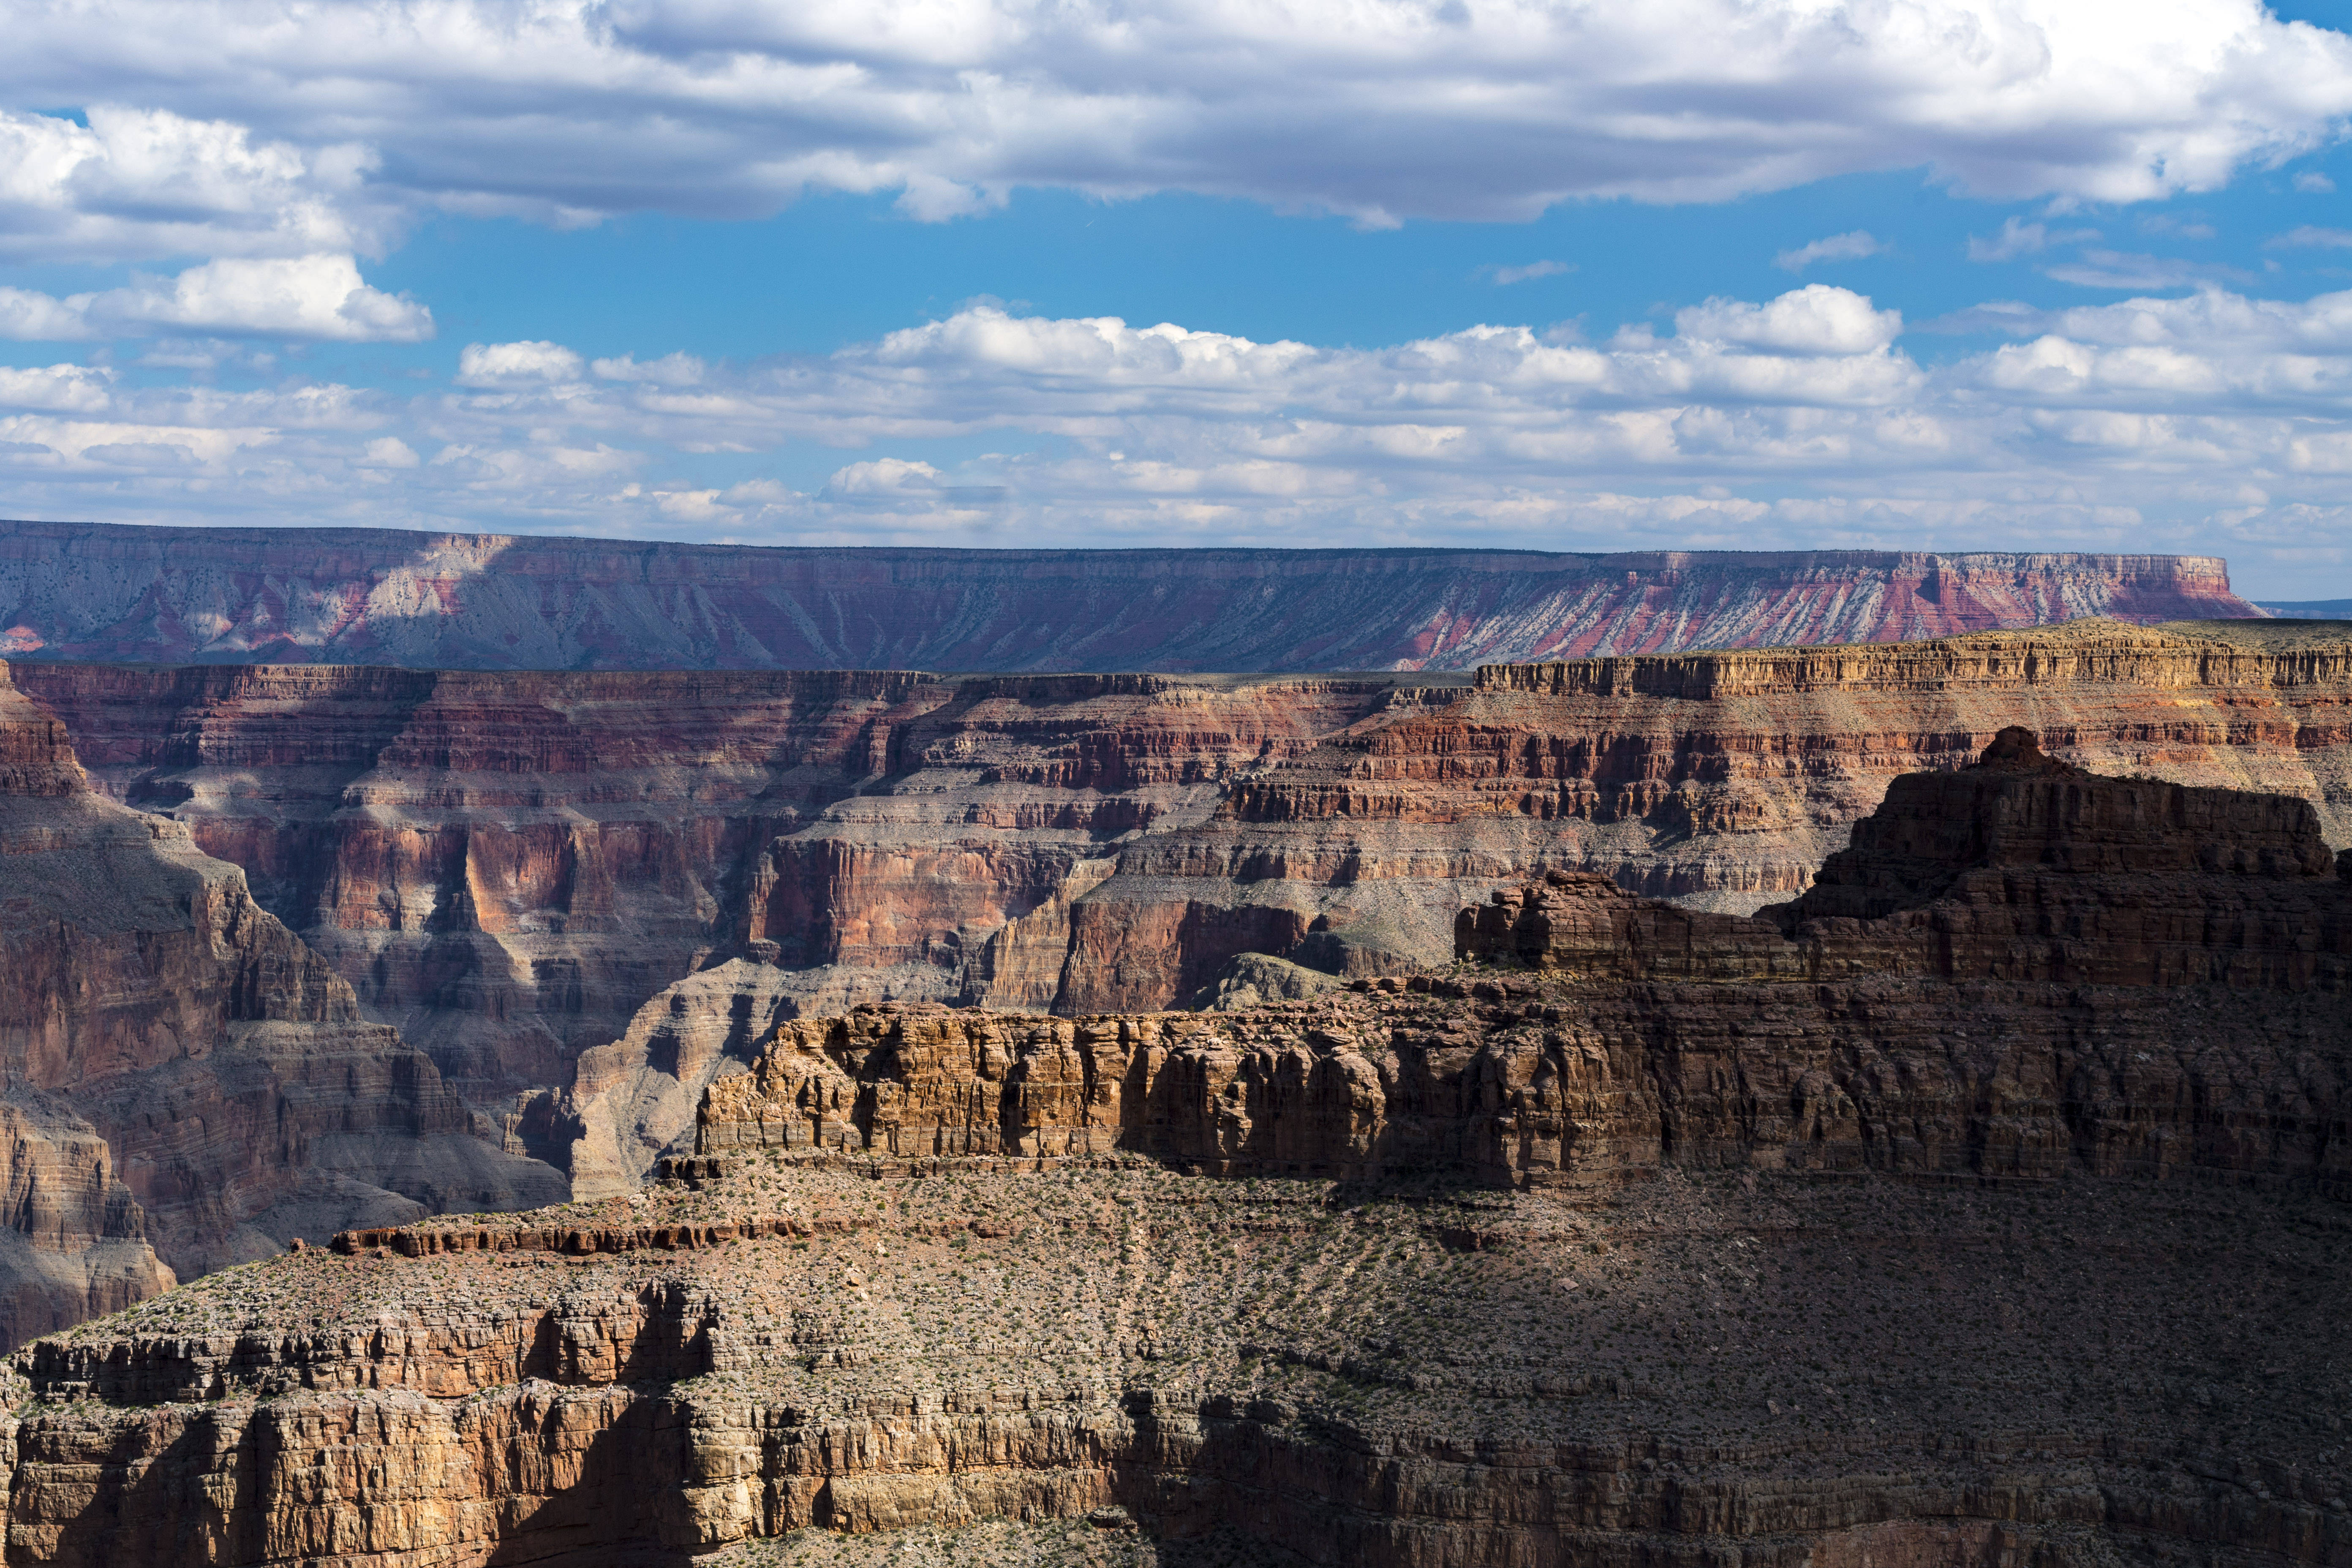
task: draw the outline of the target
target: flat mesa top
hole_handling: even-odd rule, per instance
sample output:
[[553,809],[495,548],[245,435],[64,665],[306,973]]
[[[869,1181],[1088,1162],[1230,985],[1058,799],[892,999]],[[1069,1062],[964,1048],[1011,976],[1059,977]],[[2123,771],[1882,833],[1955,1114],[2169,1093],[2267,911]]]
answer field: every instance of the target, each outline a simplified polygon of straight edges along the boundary
[[2279,618],[2198,620],[2162,623],[2150,629],[2179,637],[2223,642],[2238,647],[2264,652],[2286,652],[2352,643],[2352,620]]

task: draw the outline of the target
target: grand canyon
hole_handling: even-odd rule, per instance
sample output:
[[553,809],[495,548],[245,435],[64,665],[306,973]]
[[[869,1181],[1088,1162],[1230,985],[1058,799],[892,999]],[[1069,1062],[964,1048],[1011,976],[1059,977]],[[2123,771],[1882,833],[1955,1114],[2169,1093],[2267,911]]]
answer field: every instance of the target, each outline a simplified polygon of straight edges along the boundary
[[156,662],[334,662],[447,668],[911,668],[952,671],[1245,671],[1464,669],[1483,663],[1717,647],[1906,639],[2096,615],[2137,621],[2254,615],[2215,557],[2049,553],[1652,552],[1594,555],[1492,550],[967,550],[924,548],[775,548],[363,530],[185,528],[0,521],[0,658]]
[[[2352,1563],[2341,1331],[2352,1140],[2352,625],[2254,618],[2215,563],[2151,557],[1507,557],[1225,552],[1192,581],[1139,558],[713,551],[450,539],[330,538],[307,574],[178,531],[10,526],[11,658],[0,692],[0,1031],[10,1205],[0,1236],[0,1331],[16,1353],[3,1439],[11,1563],[1010,1562],[1422,1563]],[[884,640],[851,613],[859,575],[934,587]],[[1088,614],[1036,618],[1076,574],[1098,584]],[[928,650],[930,668],[851,668]]]

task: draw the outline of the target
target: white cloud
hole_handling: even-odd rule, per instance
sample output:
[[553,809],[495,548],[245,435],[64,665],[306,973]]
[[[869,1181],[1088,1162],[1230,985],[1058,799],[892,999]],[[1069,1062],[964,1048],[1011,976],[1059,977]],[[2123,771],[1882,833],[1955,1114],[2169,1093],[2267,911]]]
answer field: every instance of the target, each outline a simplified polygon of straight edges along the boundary
[[2305,171],[2295,174],[2292,182],[2294,189],[2300,193],[2314,194],[2332,194],[2336,188],[2334,181],[2326,174],[2315,171]]
[[74,364],[58,364],[45,368],[0,368],[0,409],[87,414],[100,412],[111,405],[110,379],[104,373]]
[[366,285],[351,256],[317,255],[285,258],[227,258],[191,268],[170,279],[142,279],[129,286],[59,299],[20,289],[0,289],[0,337],[37,342],[133,335],[175,331],[349,342],[417,342],[433,336],[430,310],[404,296],[394,297]]
[[2305,225],[2298,226],[2266,242],[2269,247],[2320,247],[2340,248],[2352,248],[2352,230]]
[[1781,251],[1775,257],[1774,265],[1783,270],[1800,271],[1817,262],[1861,259],[1880,254],[1888,248],[1866,231],[1857,230],[1817,239],[1797,248]]
[[2089,228],[2053,230],[2042,222],[2024,223],[2013,216],[2004,219],[2000,232],[1990,240],[1970,235],[1967,247],[1969,260],[1979,262],[1996,262],[2011,260],[2022,256],[2041,253],[2052,245],[2077,244],[2100,238],[2099,230]]
[[567,347],[547,341],[526,341],[495,344],[469,343],[461,351],[457,384],[462,386],[494,387],[515,384],[577,381],[583,373],[583,357]]
[[391,296],[367,286],[349,255],[316,255],[288,258],[222,258],[187,269],[167,283],[144,284],[79,297],[92,322],[119,332],[164,328],[223,333],[250,333],[346,342],[416,342],[432,336],[430,311],[406,298]]
[[597,378],[627,382],[647,382],[673,387],[691,386],[701,382],[708,368],[700,358],[682,352],[676,352],[642,363],[630,355],[596,359],[591,367]]
[[43,293],[9,287],[0,287],[0,338],[18,341],[54,342],[80,340],[94,336],[82,310]]
[[[1117,196],[1171,188],[1339,212],[1377,226],[1411,216],[1517,220],[1580,196],[1706,202],[1858,171],[1917,168],[1981,195],[2126,202],[2221,187],[2236,171],[2331,144],[2352,109],[2352,38],[2274,19],[2254,0],[2166,0],[2129,6],[2053,0],[1660,0],[1648,5],[1568,6],[1535,0],[1433,7],[1421,0],[1307,0],[1275,7],[1213,0],[825,0],[782,8],[725,0],[403,0],[290,9],[274,0],[85,0],[16,6],[9,24],[10,89],[18,101],[92,103],[88,131],[56,117],[10,115],[0,138],[0,231],[20,257],[114,258],[371,252],[421,208],[573,223],[647,208],[713,217],[770,213],[806,190],[896,191],[910,214],[937,221],[988,208],[1024,184]],[[132,83],[147,108],[112,109]]]
[[2222,280],[2243,281],[2247,274],[2228,265],[2192,262],[2178,258],[2101,249],[2087,249],[2080,261],[2045,268],[2048,277],[2084,287],[2119,290],[2158,289],[2211,283]]
[[1902,331],[1900,311],[1875,310],[1866,297],[1832,286],[1815,284],[1784,294],[1763,307],[1716,298],[1676,313],[1677,333],[1800,354],[1864,354],[1890,344]]
[[[2221,289],[2064,310],[1984,310],[2023,342],[1926,368],[1901,351],[1899,316],[1851,291],[1816,284],[1761,302],[1716,299],[1680,314],[1670,335],[1637,326],[1599,344],[1556,342],[1524,326],[1487,325],[1378,349],[1328,348],[1100,318],[1055,321],[978,307],[837,353],[740,364],[660,357],[590,365],[551,342],[468,345],[462,380],[405,401],[328,384],[237,394],[197,386],[135,388],[84,365],[0,373],[0,453],[15,510],[35,515],[220,518],[719,538],[777,542],[1523,542],[1551,548],[1874,546],[2237,551],[2242,560],[2352,564],[2352,290],[2296,301],[2252,299]],[[700,473],[696,453],[746,453],[761,477]]]
[[362,449],[362,466],[378,468],[414,468],[420,465],[420,458],[405,442],[395,437],[381,437],[367,442]]
[[1500,287],[1556,276],[1566,275],[1576,270],[1573,265],[1551,259],[1544,259],[1522,265],[1491,265],[1480,269],[1480,275],[1495,285]]
[[[301,257],[379,248],[399,226],[400,199],[366,184],[374,154],[311,126],[298,134],[310,145],[259,138],[244,123],[98,101],[87,111],[87,127],[58,116],[0,110],[0,262],[137,261],[184,255]],[[85,47],[97,58],[151,47],[153,41],[107,37],[105,18],[91,15]],[[19,10],[9,21],[13,35],[31,21]],[[118,83],[95,84],[94,99],[108,98]],[[70,26],[74,19],[52,15],[50,26]]]

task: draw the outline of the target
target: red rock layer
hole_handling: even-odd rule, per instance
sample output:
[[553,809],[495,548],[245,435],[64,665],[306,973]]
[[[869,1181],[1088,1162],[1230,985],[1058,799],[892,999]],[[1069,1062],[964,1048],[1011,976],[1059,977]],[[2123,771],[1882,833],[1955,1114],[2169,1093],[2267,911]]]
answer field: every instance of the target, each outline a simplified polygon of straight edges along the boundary
[[963,551],[929,549],[797,550],[341,530],[281,531],[0,522],[0,651],[15,657],[141,661],[323,661],[472,668],[917,668],[950,670],[1306,670],[1471,668],[1478,663],[1695,647],[1907,639],[2100,615],[2141,621],[2260,614],[2230,590],[2224,563],[2210,557],[2026,554],[1643,552],[1611,556],[1433,550]]
[[1419,704],[1341,733],[1282,767],[1238,777],[1212,820],[1141,838],[1122,849],[1117,873],[1076,906],[1060,1010],[1074,1013],[1166,1007],[1192,994],[1237,952],[1318,941],[1439,962],[1448,951],[1454,910],[1547,869],[1591,871],[1647,895],[1740,911],[1799,892],[1898,773],[1960,767],[2007,724],[2032,724],[2053,753],[2095,770],[2289,794],[2309,800],[2333,843],[2352,843],[2352,647],[2337,629],[2215,624],[2142,629],[2099,622],[1916,645],[1725,653],[1482,669],[1476,689],[1451,702]]
[[[1388,679],[1197,684],[1144,676],[937,679],[867,673],[454,674],[329,667],[153,668],[38,665],[25,677],[49,710],[67,719],[103,784],[131,804],[170,808],[206,851],[245,866],[259,898],[338,966],[373,1018],[398,1026],[482,1102],[568,1080],[577,1053],[624,1037],[638,1007],[719,952],[786,966],[914,971],[918,994],[954,995],[995,969],[989,941],[1065,890],[1077,868],[1134,834],[1206,816],[1234,770],[1274,764],[1396,700]],[[1055,951],[1034,1005],[1051,1004],[1062,961]]]
[[[2345,965],[2231,968],[2245,933],[2209,931],[2215,964],[2107,979],[1969,978],[2004,961],[1962,944],[1943,973],[1860,974],[1923,915],[1977,920],[1988,876],[2065,910],[2049,932],[2096,955],[2129,948],[2142,881],[2156,874],[2267,910],[2260,951],[2339,958],[2351,897],[2301,802],[2091,776],[2037,757],[2012,734],[1973,773],[1903,781],[1821,893],[1911,887],[1905,908],[1778,923],[1643,905],[1598,879],[1570,877],[1467,921],[1465,945],[1507,941],[1538,969],[1366,981],[1341,995],[1245,1012],[1052,1019],[900,1005],[782,1024],[753,1069],[708,1089],[687,1182],[588,1213],[365,1233],[199,1288],[218,1319],[201,1333],[153,1313],[20,1355],[26,1396],[5,1416],[12,1552],[35,1563],[334,1560],[363,1568],[689,1553],[813,1527],[852,1533],[1126,1507],[1165,1541],[1222,1525],[1323,1561],[1395,1568],[2127,1561],[2336,1564],[2352,1539],[2341,1482],[2340,1202],[2352,1196],[2352,1027],[2342,1009]],[[1803,973],[1742,967],[1756,953],[1812,955]]]
[[868,673],[437,673],[340,667],[23,667],[28,689],[76,734],[101,787],[131,804],[168,809],[355,987],[366,1017],[399,1027],[478,1109],[505,1119],[511,1146],[564,1164],[598,1192],[632,1185],[691,1121],[698,1094],[778,1018],[877,1000],[956,999],[1064,1014],[1156,1009],[1213,994],[1241,954],[1273,953],[1349,977],[1444,962],[1456,910],[1554,868],[1741,910],[1797,893],[1898,773],[1957,767],[2008,722],[2033,721],[2055,753],[2096,769],[2301,795],[2338,843],[2352,842],[2352,647],[2329,629],[2271,623],[2142,629],[2089,622],[1920,645],[1728,653],[1486,669],[1475,687],[1396,679],[941,678]]
[[[184,824],[131,811],[89,791],[53,721],[0,685],[0,747],[13,721],[47,748],[48,763],[26,791],[0,792],[0,1079],[19,1131],[0,1175],[26,1191],[3,1211],[31,1252],[13,1257],[10,1233],[0,1231],[0,1270],[14,1269],[15,1316],[0,1321],[0,1337],[38,1331],[123,1305],[172,1282],[147,1241],[184,1275],[278,1249],[291,1234],[324,1234],[362,1214],[399,1219],[457,1204],[470,1208],[545,1199],[557,1188],[554,1173],[481,1142],[469,1110],[391,1028],[362,1021],[352,990],[324,961],[252,900],[239,868],[201,854]],[[79,1284],[42,1259],[69,1254],[92,1259]]]

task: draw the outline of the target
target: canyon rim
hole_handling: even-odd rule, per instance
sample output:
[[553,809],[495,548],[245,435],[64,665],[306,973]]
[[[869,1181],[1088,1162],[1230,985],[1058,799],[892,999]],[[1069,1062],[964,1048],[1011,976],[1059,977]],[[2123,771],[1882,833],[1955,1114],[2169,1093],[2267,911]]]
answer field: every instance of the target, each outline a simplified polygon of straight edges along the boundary
[[436,669],[363,665],[13,661],[5,673],[11,1158],[9,1549],[13,1561],[327,1563],[925,1561],[1327,1563],[2340,1562],[2347,1549],[2339,1353],[2352,799],[2352,628],[2318,621],[2091,618],[1900,642],[1719,649],[1358,674]]
[[1604,5],[1545,0],[0,0],[0,1568],[2352,1568],[2352,16],[2345,0],[1693,0]]

